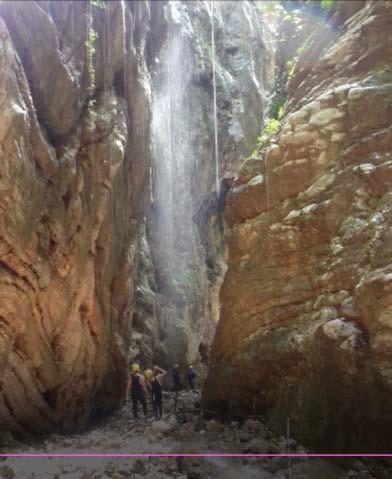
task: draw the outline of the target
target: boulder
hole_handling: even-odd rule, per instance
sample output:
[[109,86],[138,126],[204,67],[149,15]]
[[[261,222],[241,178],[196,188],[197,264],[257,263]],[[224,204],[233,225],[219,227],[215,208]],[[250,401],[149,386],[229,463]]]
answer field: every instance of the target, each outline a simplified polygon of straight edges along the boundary
[[151,430],[155,433],[168,434],[172,432],[175,428],[176,426],[172,423],[167,422],[162,420],[158,420],[158,421],[153,422],[151,426]]

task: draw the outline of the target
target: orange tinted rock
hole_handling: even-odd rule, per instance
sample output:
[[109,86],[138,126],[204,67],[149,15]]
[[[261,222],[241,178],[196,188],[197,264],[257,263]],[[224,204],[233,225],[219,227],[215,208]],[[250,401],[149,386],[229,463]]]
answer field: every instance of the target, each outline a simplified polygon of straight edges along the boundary
[[[72,59],[68,58],[72,40],[84,46],[85,38],[66,38],[71,19],[66,2],[56,2],[51,12],[57,21],[35,2],[2,2],[0,9],[0,118],[0,196],[0,430],[9,430],[19,433],[83,428],[93,410],[106,411],[119,405],[125,391],[130,326],[126,313],[133,286],[135,257],[128,251],[136,246],[141,218],[137,211],[144,200],[146,182],[129,149],[129,105],[116,95],[110,80],[96,96],[95,117],[90,119],[86,110],[87,80],[83,57],[85,49],[73,51]],[[115,11],[120,6],[112,4],[102,14],[113,15],[119,22],[113,32],[114,37],[125,27]],[[74,4],[76,17],[87,4]],[[133,214],[138,224],[131,225],[128,218]],[[129,97],[129,103],[136,104],[135,92]],[[131,199],[130,189],[137,198],[137,202]],[[140,141],[133,139],[135,149]],[[143,92],[138,90],[139,103]],[[120,199],[113,205],[114,196]]]
[[[203,406],[228,413],[252,413],[255,402],[258,410],[266,414],[276,429],[285,433],[286,419],[290,415],[293,435],[320,450],[383,450],[392,446],[392,414],[388,405],[392,389],[392,380],[389,356],[392,343],[390,265],[392,261],[391,236],[392,214],[390,170],[391,130],[391,72],[385,67],[392,54],[391,44],[383,40],[390,34],[391,2],[375,2],[367,5],[357,3],[352,16],[338,32],[326,31],[315,40],[303,57],[289,87],[288,113],[275,137],[272,152],[268,146],[259,161],[266,163],[260,170],[263,180],[252,186],[249,176],[242,190],[234,189],[228,195],[226,217],[231,228],[228,243],[228,269],[221,291],[221,317],[212,348],[212,363],[203,391]],[[304,130],[297,127],[309,120],[312,125],[309,145],[292,140]],[[293,134],[287,124],[297,126]]]

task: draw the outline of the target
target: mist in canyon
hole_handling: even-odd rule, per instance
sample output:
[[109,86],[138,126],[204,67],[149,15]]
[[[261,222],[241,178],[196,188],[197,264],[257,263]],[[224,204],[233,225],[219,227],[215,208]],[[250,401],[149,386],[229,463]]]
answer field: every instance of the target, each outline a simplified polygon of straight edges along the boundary
[[[114,462],[104,462],[88,473],[86,463],[62,473],[67,477],[193,477],[307,477],[354,478],[391,477],[388,463],[289,462],[279,454],[315,452],[387,453],[392,445],[390,399],[392,384],[390,353],[392,349],[391,230],[392,7],[389,1],[87,1],[0,1],[0,423],[2,452],[92,451],[277,454],[279,459],[265,463],[224,461],[129,463],[120,475]],[[124,398],[132,362],[140,364],[142,371],[157,364],[169,371],[164,387],[164,420],[136,423]],[[31,466],[0,465],[0,477],[34,477]],[[185,388],[177,396],[173,393],[170,371],[178,363]],[[187,389],[184,374],[191,363],[198,373],[198,390]]]

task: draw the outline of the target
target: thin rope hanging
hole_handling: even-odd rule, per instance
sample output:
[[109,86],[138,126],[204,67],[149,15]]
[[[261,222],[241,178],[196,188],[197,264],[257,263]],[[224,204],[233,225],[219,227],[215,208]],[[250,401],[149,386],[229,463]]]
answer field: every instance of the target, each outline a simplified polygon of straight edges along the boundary
[[218,197],[219,195],[219,160],[218,137],[218,129],[217,125],[218,121],[217,116],[217,106],[216,83],[216,75],[215,52],[215,46],[214,23],[214,19],[213,0],[210,1],[211,25],[211,39],[212,59],[213,81],[213,99],[214,121],[214,149],[215,157],[216,191]]

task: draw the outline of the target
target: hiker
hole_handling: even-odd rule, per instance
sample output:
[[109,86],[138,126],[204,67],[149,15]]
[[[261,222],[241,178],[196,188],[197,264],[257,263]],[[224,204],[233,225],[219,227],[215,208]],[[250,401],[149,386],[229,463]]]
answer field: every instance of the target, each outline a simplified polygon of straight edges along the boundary
[[189,382],[190,386],[193,392],[195,389],[195,381],[197,377],[197,374],[192,365],[189,365],[188,370],[186,374],[186,376]]
[[150,380],[152,396],[152,400],[154,413],[156,419],[162,419],[162,382],[167,373],[168,372],[157,366],[153,366],[153,375]]
[[151,369],[146,369],[144,373],[144,375],[146,386],[147,391],[151,394],[152,392],[151,383],[151,379],[153,376],[153,370]]
[[179,365],[177,364],[175,364],[172,373],[172,378],[174,386],[174,391],[178,393],[178,392],[181,388],[181,380],[179,370]]
[[131,368],[131,376],[128,382],[127,392],[126,397],[127,402],[129,398],[129,393],[131,393],[131,397],[133,406],[133,414],[135,419],[137,419],[138,413],[138,403],[140,402],[142,406],[145,417],[147,414],[147,405],[146,401],[147,393],[147,388],[145,379],[140,373],[140,368],[138,364],[133,364]]

